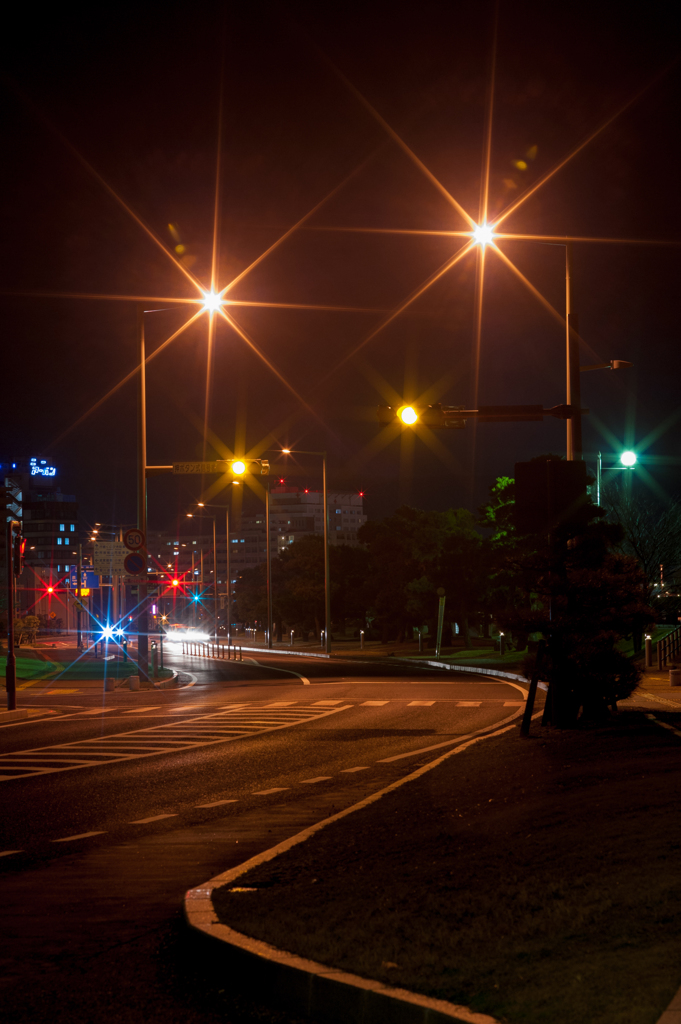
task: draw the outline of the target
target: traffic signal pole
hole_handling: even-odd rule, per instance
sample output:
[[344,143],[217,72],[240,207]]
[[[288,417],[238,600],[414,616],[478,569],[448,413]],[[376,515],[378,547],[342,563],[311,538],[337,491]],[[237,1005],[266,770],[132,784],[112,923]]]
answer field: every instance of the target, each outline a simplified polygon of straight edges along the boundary
[[566,421],[566,457],[568,461],[582,460],[582,430],[581,389],[579,355],[579,327],[577,314],[573,310],[572,265],[572,246],[568,242],[565,247],[566,253],[566,313],[565,317],[566,331],[566,405],[572,409],[572,414]]
[[81,618],[82,596],[82,544],[78,543],[77,568],[76,601],[77,631],[77,647],[80,651],[82,645]]

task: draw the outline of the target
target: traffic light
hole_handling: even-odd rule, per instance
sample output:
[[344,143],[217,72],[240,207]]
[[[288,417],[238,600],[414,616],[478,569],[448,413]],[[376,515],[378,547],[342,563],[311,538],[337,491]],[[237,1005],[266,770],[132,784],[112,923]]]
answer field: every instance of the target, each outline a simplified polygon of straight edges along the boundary
[[269,474],[269,461],[265,459],[234,459],[229,464],[229,471],[237,476],[242,476],[249,472],[253,474],[259,473],[261,475],[265,475]]
[[26,539],[19,534],[14,537],[13,563],[14,575],[16,576],[20,576],[23,570],[23,564],[26,546]]
[[379,423],[392,423],[399,421],[408,427],[420,424],[436,428],[465,428],[465,419],[456,419],[456,413],[464,408],[460,406],[443,406],[439,404],[421,406],[414,404],[410,405],[406,404],[396,408],[389,406],[379,406],[377,410]]

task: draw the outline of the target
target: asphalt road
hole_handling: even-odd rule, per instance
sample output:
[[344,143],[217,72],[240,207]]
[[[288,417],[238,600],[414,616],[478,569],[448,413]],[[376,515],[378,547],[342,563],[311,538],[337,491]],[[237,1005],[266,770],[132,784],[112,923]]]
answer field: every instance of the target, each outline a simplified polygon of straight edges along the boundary
[[295,1024],[293,1018],[259,1005],[256,994],[239,992],[235,979],[225,978],[218,952],[187,931],[180,915],[184,891],[394,781],[453,745],[460,737],[501,722],[519,711],[524,694],[511,683],[386,663],[294,658],[262,653],[243,663],[208,662],[171,654],[166,663],[182,672],[182,685],[176,689],[106,693],[74,685],[67,694],[34,687],[20,692],[19,706],[31,709],[31,720],[0,727],[0,842],[2,965],[0,995],[4,1018],[13,1021],[211,1021]]

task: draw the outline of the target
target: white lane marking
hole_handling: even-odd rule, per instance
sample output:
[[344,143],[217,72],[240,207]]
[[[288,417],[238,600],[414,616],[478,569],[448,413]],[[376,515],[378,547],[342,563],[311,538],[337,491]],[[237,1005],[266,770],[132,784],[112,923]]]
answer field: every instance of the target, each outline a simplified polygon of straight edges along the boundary
[[85,715],[89,715],[102,714],[107,712],[116,711],[119,709],[111,707],[109,708],[103,708],[80,712],[80,714]]
[[124,714],[135,714],[157,709],[162,707],[160,704],[155,706],[150,706],[138,708],[132,710],[121,712]]
[[211,808],[217,806],[235,802],[239,801],[236,799],[222,799],[224,800],[219,800],[208,803],[197,805],[194,807],[201,808]]
[[406,706],[430,706],[434,705],[435,701],[413,700]]
[[129,822],[131,824],[143,824],[171,817],[178,816],[178,813],[171,813],[167,814],[161,814]]
[[195,703],[191,704],[187,704],[176,706],[169,706],[169,711],[172,713],[178,713],[189,709],[200,710],[200,705]]
[[2,857],[17,854],[25,851],[21,850],[7,850],[5,851],[0,851],[0,857]]
[[252,795],[267,795],[273,793],[280,792],[290,788],[291,787],[276,787],[262,791],[257,791]]
[[522,706],[524,702],[516,702],[508,701],[503,703],[504,708],[505,707],[515,707]]
[[69,842],[101,834],[105,834],[105,830],[100,830],[98,831],[91,831],[80,834],[77,834],[50,841],[56,843]]
[[[429,752],[438,749],[468,740],[472,737],[486,738],[486,735],[482,735],[487,729],[496,728],[493,726],[487,726],[470,733],[466,734],[457,738],[431,745],[427,747],[409,751],[379,760],[375,763],[389,763],[407,757]],[[520,710],[500,721],[496,726],[503,727],[509,722],[513,723],[517,721],[521,714]],[[535,719],[543,714],[543,711],[539,711],[531,717]],[[513,728],[513,725],[507,725],[503,732]],[[470,742],[476,742],[472,738]]]
[[310,784],[317,783],[323,781],[327,781],[334,777],[328,776],[320,776],[322,777],[317,777],[304,780],[300,780],[302,784]]
[[662,721],[657,719],[655,715],[651,714],[646,714],[646,718],[654,721],[657,725],[666,729],[674,733],[678,736],[681,736],[681,732],[668,723]]
[[287,707],[299,703],[296,701],[278,701],[265,705],[265,707],[274,708]]
[[336,699],[332,700],[331,699],[327,700],[322,700],[314,702],[312,706],[334,706],[342,703],[343,701],[340,699]]
[[355,767],[342,770],[342,772],[349,773],[351,773],[363,770],[368,770],[369,766],[357,766],[359,767]]
[[390,702],[386,700],[369,700],[364,702],[363,702],[361,706],[382,706]]
[[[481,704],[480,700],[476,702],[474,701],[458,701],[456,706],[463,707],[479,707]],[[517,706],[514,702],[513,706]],[[503,705],[506,706],[506,704]]]
[[297,677],[302,681],[304,685],[311,685],[310,680],[306,677],[297,672],[273,666],[259,662],[253,658],[245,658],[243,662],[249,662],[257,666],[273,671],[281,672],[287,674],[291,674]]

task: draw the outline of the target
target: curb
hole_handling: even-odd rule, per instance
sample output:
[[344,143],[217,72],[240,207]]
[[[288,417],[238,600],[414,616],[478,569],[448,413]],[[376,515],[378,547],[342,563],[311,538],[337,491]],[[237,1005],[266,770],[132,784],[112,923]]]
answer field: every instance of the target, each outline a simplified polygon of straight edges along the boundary
[[24,709],[15,709],[17,710],[12,710],[0,712],[0,723],[7,723],[28,718],[28,710]]
[[184,900],[185,916],[189,926],[224,944],[226,953],[234,970],[264,991],[270,992],[278,1003],[295,1012],[324,1019],[325,1024],[345,1024],[349,1021],[366,1024],[447,1024],[453,1020],[470,1024],[500,1024],[494,1017],[472,1011],[468,1008],[394,987],[308,960],[237,932],[219,921],[211,897],[214,889],[228,884],[255,867],[273,859],[312,836],[325,827],[377,801],[387,794],[425,774],[450,757],[485,739],[501,735],[514,728],[523,711],[510,715],[511,723],[499,729],[472,737],[401,779],[235,867],[188,891]]

